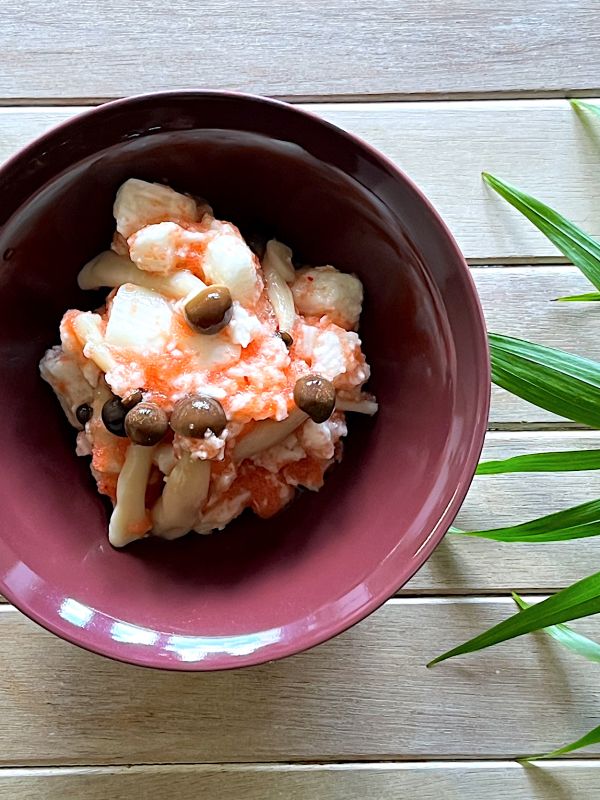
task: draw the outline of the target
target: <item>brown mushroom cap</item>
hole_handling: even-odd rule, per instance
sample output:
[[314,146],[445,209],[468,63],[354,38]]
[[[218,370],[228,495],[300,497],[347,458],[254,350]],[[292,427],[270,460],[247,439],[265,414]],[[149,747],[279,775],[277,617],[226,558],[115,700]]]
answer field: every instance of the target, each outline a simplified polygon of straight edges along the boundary
[[124,422],[127,410],[119,397],[114,396],[104,403],[101,413],[102,421],[109,432],[116,436],[123,437],[127,436],[124,426]]
[[314,422],[321,423],[327,420],[331,415],[335,407],[336,395],[333,383],[319,375],[312,374],[299,378],[296,382],[294,390],[294,400],[297,406],[308,415]]
[[199,292],[185,304],[184,311],[187,321],[191,327],[200,332],[209,335],[215,334],[228,324],[231,320],[233,310],[231,294],[227,286],[213,285],[205,288]]
[[218,436],[222,433],[227,423],[224,411],[220,403],[212,397],[199,394],[184,398],[176,403],[170,419],[170,426],[177,434],[191,438],[203,438],[206,432],[210,430]]
[[79,423],[84,426],[91,419],[93,415],[93,410],[91,406],[87,403],[83,403],[75,410],[75,415]]
[[164,436],[168,428],[168,417],[164,410],[154,403],[148,402],[140,402],[127,412],[124,422],[124,426],[128,437],[136,444],[144,446],[152,446],[158,443]]
[[122,403],[124,407],[128,410],[132,409],[132,408],[143,400],[143,393],[141,389],[137,389],[129,394],[122,398]]

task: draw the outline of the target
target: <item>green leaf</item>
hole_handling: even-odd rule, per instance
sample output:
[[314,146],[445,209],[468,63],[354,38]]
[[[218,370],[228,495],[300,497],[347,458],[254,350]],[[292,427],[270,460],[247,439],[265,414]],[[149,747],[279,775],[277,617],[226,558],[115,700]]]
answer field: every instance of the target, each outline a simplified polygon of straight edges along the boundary
[[524,340],[489,333],[492,381],[503,388],[540,407],[567,418],[600,429],[600,364],[559,350],[531,343]]
[[476,470],[476,475],[494,475],[515,473],[576,471],[600,469],[600,449],[579,451],[565,451],[529,454],[509,458],[502,460],[481,461]]
[[591,103],[576,99],[571,99],[570,102],[571,106],[577,111],[581,110],[585,110],[589,111],[594,114],[600,116],[600,106]]
[[564,622],[593,614],[600,613],[600,571],[566,588],[534,606],[519,612],[481,634],[433,659],[427,666],[430,667],[437,663],[458,655],[474,652],[534,631]]
[[600,293],[594,292],[585,294],[568,296],[556,298],[556,302],[591,302],[600,301]]
[[585,747],[600,743],[600,726],[593,729],[579,739],[558,749],[548,753],[540,755],[534,755],[519,759],[520,762],[528,762],[526,761],[554,758]]
[[[582,656],[588,660],[595,662],[600,663],[600,644],[574,631],[565,624],[560,624],[544,628],[544,632],[548,634],[555,639],[565,647],[575,653]],[[526,601],[515,592],[512,592],[512,596],[516,604],[523,610],[532,607]]]
[[568,220],[535,198],[484,171],[483,178],[493,189],[528,218],[588,279],[596,288],[600,290],[600,244]]
[[504,542],[514,542],[539,543],[563,541],[600,535],[600,500],[595,500],[517,525],[491,529],[474,531],[468,531],[452,529],[449,533],[459,533],[466,536]]

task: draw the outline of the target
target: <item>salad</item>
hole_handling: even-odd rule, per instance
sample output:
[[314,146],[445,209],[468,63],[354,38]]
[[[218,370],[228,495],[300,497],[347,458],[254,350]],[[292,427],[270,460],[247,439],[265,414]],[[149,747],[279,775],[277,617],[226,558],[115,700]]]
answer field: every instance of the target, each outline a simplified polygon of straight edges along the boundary
[[70,423],[77,429],[76,454],[91,457],[91,470],[99,489],[114,505],[108,528],[109,541],[117,548],[149,535],[173,539],[194,531],[202,534],[222,529],[247,508],[266,519],[290,503],[298,486],[319,491],[328,468],[342,456],[342,438],[347,434],[346,411],[374,415],[378,404],[363,388],[370,372],[357,334],[364,292],[359,278],[328,266],[293,266],[291,249],[279,241],[245,240],[233,223],[216,219],[206,202],[163,185],[132,178],[119,187],[113,207],[116,227],[110,248],[83,266],[77,278],[81,289],[109,289],[104,305],[94,311],[66,310],[60,325],[60,344],[48,350],[40,362],[41,376],[51,385]]

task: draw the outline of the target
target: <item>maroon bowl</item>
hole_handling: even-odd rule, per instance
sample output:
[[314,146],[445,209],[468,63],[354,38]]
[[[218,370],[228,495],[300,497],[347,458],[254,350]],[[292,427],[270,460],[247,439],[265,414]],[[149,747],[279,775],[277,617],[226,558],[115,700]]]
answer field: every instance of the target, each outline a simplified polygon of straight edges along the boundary
[[[284,103],[231,93],[177,92],[135,97],[103,105],[54,128],[0,168],[0,292],[1,346],[0,591],[23,612],[55,634],[95,652],[135,664],[185,670],[213,670],[255,664],[293,654],[332,637],[368,615],[405,583],[427,559],[453,520],[469,486],[483,442],[489,399],[489,374],[485,329],[477,296],[463,257],[436,212],[415,186],[395,166],[368,145],[316,117]],[[381,406],[375,419],[352,418],[343,462],[330,472],[320,493],[306,492],[281,514],[265,522],[246,513],[223,533],[209,537],[192,536],[170,543],[149,539],[117,552],[107,542],[107,508],[95,490],[87,461],[74,455],[74,436],[48,386],[39,379],[38,362],[45,349],[58,341],[58,323],[65,308],[93,308],[99,299],[77,290],[76,275],[83,263],[108,245],[113,225],[111,210],[116,188],[129,176],[158,181],[209,198],[217,216],[234,221],[244,230],[257,227],[289,244],[304,263],[330,263],[359,275],[367,293],[360,334],[373,371],[370,386]]]

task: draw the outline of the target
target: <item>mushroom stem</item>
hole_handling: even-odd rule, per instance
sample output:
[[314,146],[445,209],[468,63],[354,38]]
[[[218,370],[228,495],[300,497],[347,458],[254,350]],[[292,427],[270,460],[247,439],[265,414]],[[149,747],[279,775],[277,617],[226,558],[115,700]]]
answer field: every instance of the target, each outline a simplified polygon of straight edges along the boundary
[[193,293],[195,294],[207,287],[205,283],[187,270],[181,270],[169,275],[162,275],[141,270],[128,258],[117,254],[112,251],[104,251],[85,265],[78,275],[78,283],[80,288],[85,290],[99,288],[104,286],[114,288],[129,283],[159,292],[167,297],[178,299],[184,298]]
[[259,421],[256,426],[236,444],[233,453],[234,459],[238,461],[252,457],[272,446],[282,441],[304,422],[308,419],[308,415],[296,407],[285,420],[280,421],[270,420]]
[[152,529],[154,534],[166,539],[175,539],[188,533],[198,522],[201,510],[207,499],[210,481],[211,465],[207,460],[192,459],[189,453],[184,453],[166,479],[164,491],[152,510]]
[[122,547],[131,542],[144,536],[150,528],[150,518],[145,507],[145,494],[153,456],[153,448],[131,444],[127,451],[124,465],[118,477],[116,493],[116,504],[109,523],[109,542],[116,547]]
[[296,315],[293,295],[281,272],[281,264],[282,260],[276,248],[278,244],[275,240],[271,240],[267,245],[265,256],[262,263],[266,284],[268,296],[276,316],[280,330],[290,333],[294,327]]
[[341,398],[338,396],[336,400],[336,409],[340,411],[346,411],[360,413],[372,416],[378,411],[378,403],[373,400],[365,399],[356,401]]

